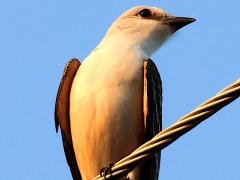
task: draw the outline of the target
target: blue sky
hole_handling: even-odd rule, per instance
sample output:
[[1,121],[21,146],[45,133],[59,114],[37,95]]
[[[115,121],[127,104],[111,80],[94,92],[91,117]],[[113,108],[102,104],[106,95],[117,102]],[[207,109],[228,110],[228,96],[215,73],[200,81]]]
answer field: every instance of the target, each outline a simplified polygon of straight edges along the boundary
[[[0,165],[1,179],[8,180],[16,179],[21,180],[51,180],[55,179],[64,180],[71,179],[70,172],[66,163],[63,151],[60,134],[56,135],[54,127],[54,106],[56,93],[65,63],[74,56],[82,60],[99,42],[114,19],[127,9],[137,5],[148,5],[160,7],[175,15],[194,17],[198,21],[181,30],[160,49],[152,58],[156,63],[162,76],[164,92],[163,117],[163,124],[165,128],[226,86],[240,78],[239,44],[240,38],[239,34],[240,30],[239,11],[240,2],[236,0],[223,1],[205,0],[201,1],[183,0],[142,1],[138,0],[104,1],[63,1],[52,0],[32,1],[28,0],[16,1],[0,1],[0,55],[1,69],[0,73],[1,83],[0,96],[1,100],[0,109]],[[240,99],[231,104],[165,149],[162,154],[160,180],[180,180],[184,179],[207,180],[239,180],[240,159],[239,155],[240,149],[240,133],[239,129],[240,123]]]

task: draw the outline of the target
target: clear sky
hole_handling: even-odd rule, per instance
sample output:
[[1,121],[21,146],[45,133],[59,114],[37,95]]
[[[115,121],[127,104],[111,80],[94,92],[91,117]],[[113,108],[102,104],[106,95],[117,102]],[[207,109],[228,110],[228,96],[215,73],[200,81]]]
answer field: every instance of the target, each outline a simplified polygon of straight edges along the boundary
[[[151,0],[145,1],[135,0],[129,1],[125,0],[117,1],[79,1],[47,0],[35,1],[27,0],[17,1],[9,0],[0,2],[0,56],[1,68],[0,75],[1,79],[0,98],[0,179],[9,180],[17,179],[22,180],[70,180],[71,176],[64,156],[60,134],[55,134],[54,123],[54,106],[56,93],[65,63],[73,56],[83,60],[99,42],[114,19],[127,9],[137,5],[148,5],[160,7],[175,15],[194,17],[198,21],[181,30],[158,51],[152,58],[156,63],[162,76],[164,92],[163,115],[163,124],[165,128],[226,86],[240,78],[239,34],[240,30],[240,2],[236,0],[222,1],[207,0],[197,1],[189,0],[155,1]],[[240,146],[239,142],[240,136],[240,99],[231,104],[165,149],[162,154],[160,180],[224,180],[228,179],[235,180],[240,180]]]

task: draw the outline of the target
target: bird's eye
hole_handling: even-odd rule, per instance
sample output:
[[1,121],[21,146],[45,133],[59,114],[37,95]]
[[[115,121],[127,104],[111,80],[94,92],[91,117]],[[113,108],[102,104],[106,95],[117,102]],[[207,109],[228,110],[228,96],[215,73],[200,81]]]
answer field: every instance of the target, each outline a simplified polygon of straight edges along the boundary
[[146,18],[151,17],[152,14],[150,10],[148,9],[141,9],[143,10],[139,11],[139,16],[142,16],[140,17]]

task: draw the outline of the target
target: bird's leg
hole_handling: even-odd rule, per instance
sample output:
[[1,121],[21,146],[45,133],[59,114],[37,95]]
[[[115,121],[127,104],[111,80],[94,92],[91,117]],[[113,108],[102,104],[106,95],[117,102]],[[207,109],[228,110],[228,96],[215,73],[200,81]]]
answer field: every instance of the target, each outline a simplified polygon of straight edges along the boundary
[[100,176],[103,177],[104,177],[105,180],[107,175],[111,175],[112,173],[112,168],[114,164],[115,163],[109,163],[108,167],[105,167],[101,168],[100,172]]

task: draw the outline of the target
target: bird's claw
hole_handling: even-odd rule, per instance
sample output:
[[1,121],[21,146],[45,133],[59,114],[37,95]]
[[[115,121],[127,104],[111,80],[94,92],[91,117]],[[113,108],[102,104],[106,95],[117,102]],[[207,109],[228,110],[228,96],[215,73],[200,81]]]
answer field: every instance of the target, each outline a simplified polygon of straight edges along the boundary
[[112,168],[114,164],[115,163],[109,163],[108,167],[105,167],[101,168],[100,172],[100,176],[103,177],[104,177],[105,180],[107,175],[111,175],[112,173]]

